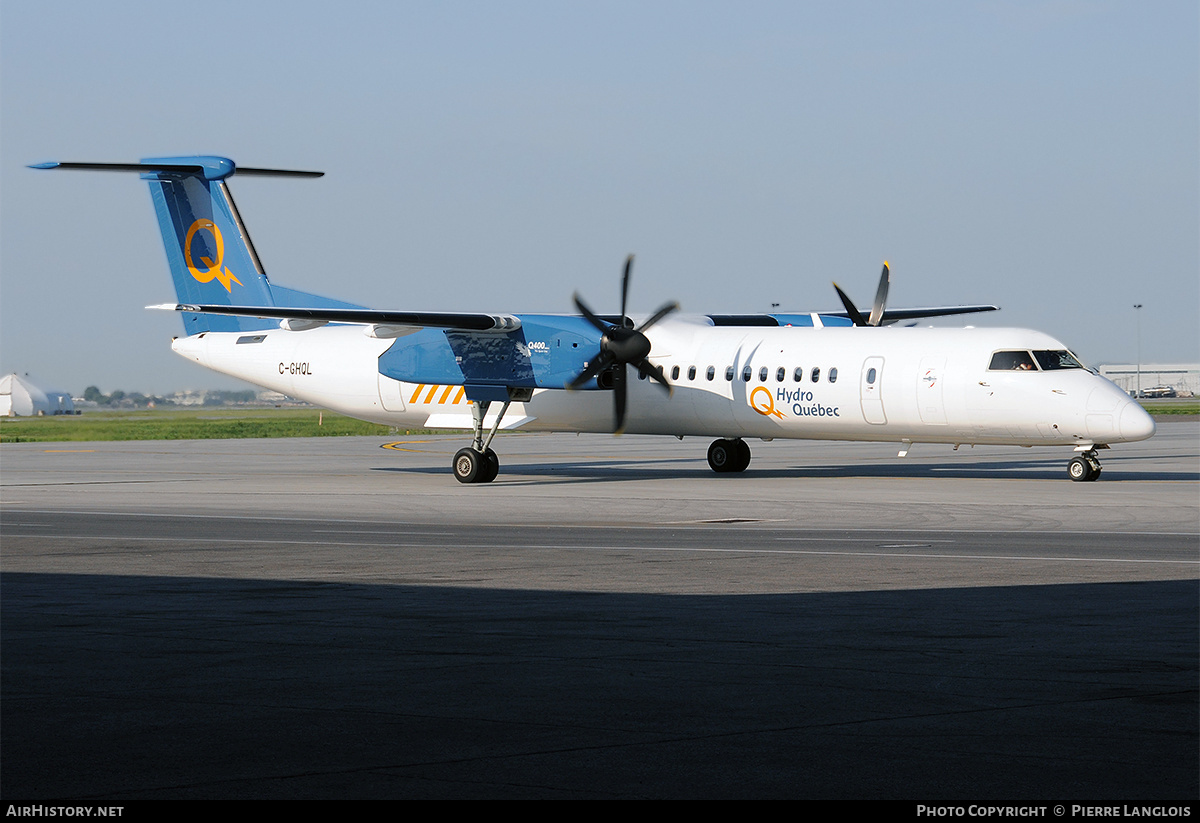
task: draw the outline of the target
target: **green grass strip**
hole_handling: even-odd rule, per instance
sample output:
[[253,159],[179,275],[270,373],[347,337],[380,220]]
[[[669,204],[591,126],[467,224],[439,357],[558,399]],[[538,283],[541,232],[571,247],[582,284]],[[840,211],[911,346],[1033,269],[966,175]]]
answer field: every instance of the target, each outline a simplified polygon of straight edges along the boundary
[[202,439],[268,438],[282,437],[381,436],[404,434],[429,433],[425,430],[400,430],[389,426],[364,422],[328,411],[316,409],[243,409],[203,408],[182,410],[110,411],[86,411],[81,415],[11,418],[0,418],[0,443]]

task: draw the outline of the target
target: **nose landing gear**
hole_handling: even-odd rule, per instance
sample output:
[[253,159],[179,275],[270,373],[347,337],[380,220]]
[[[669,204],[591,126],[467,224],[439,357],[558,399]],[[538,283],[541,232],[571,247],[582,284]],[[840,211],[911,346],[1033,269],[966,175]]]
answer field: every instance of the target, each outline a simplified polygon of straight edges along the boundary
[[1068,465],[1068,474],[1073,481],[1082,482],[1095,481],[1101,473],[1102,469],[1095,449],[1093,448],[1073,458]]

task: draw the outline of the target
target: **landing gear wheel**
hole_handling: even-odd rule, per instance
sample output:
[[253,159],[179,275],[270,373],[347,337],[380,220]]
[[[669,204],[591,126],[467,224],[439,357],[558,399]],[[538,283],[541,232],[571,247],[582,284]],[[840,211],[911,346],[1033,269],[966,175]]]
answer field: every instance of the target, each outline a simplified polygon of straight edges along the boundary
[[456,479],[462,483],[488,483],[495,479],[499,470],[499,461],[495,452],[489,448],[484,454],[472,448],[465,448],[458,451],[454,457],[453,468]]
[[1073,458],[1068,465],[1068,472],[1071,479],[1078,482],[1086,482],[1095,480],[1100,474],[1101,470],[1100,464],[1095,458],[1085,455],[1081,455]]
[[748,445],[742,439],[721,439],[715,441],[710,445],[707,456],[709,464],[713,471],[719,473],[740,472],[745,470],[751,461],[751,453]]
[[731,471],[731,467],[736,461],[736,448],[730,440],[721,439],[713,442],[708,449],[707,457],[710,467],[714,472],[723,473]]
[[464,448],[457,452],[453,461],[453,468],[456,480],[465,484],[479,482],[480,474],[486,470],[487,461],[484,455],[472,448]]
[[745,470],[749,465],[752,457],[750,448],[746,442],[740,438],[734,441],[736,447],[737,461],[732,471],[741,472]]
[[497,477],[500,466],[498,457],[494,450],[488,448],[483,456],[484,460],[484,464],[475,482],[482,483],[490,483]]

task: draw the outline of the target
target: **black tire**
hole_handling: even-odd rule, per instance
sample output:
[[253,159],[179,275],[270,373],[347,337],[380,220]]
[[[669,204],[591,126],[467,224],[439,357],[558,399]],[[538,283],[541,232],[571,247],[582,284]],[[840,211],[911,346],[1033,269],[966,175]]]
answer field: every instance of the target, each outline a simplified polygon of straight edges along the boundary
[[731,470],[735,472],[744,472],[751,462],[752,456],[750,448],[746,442],[740,438],[734,441],[737,459],[734,466]]
[[713,442],[709,447],[707,457],[710,467],[714,472],[723,473],[733,471],[737,461],[737,450],[733,440],[721,439]]
[[1077,456],[1072,459],[1068,465],[1068,472],[1071,479],[1077,482],[1085,482],[1094,480],[1099,473],[1085,457]]
[[479,482],[480,474],[487,462],[485,456],[472,448],[465,448],[458,451],[454,458],[452,466],[455,477],[460,483],[466,484]]
[[478,477],[475,482],[480,483],[491,483],[497,476],[499,471],[500,465],[497,454],[490,448],[483,454],[483,463]]

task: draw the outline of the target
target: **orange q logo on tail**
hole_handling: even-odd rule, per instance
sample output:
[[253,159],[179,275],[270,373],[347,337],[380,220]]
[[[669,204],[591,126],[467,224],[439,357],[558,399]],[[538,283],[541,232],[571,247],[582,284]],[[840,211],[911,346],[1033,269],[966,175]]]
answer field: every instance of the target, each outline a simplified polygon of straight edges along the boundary
[[[220,230],[210,219],[200,218],[191,225],[185,238],[184,253],[187,266],[194,279],[204,284],[216,278],[227,291],[231,293],[231,281],[243,286],[228,268],[222,268],[224,246]],[[206,231],[212,235],[215,252],[215,260],[202,256],[200,260],[206,268],[198,267],[192,257],[192,244],[197,234],[202,231]]]

